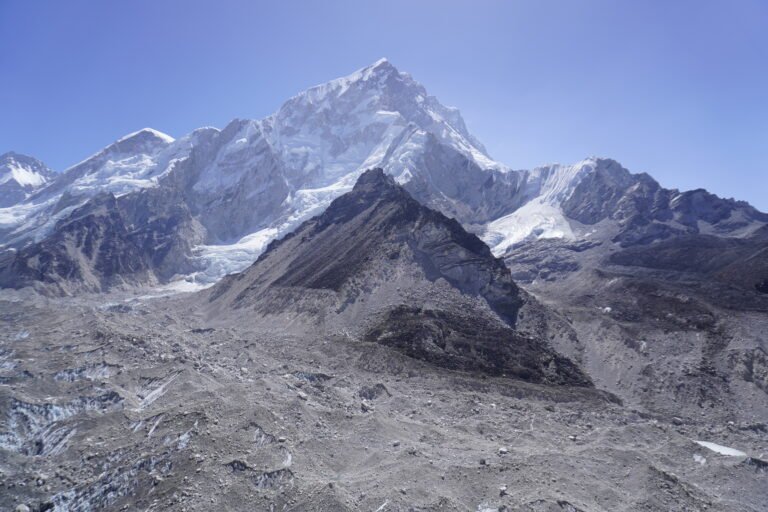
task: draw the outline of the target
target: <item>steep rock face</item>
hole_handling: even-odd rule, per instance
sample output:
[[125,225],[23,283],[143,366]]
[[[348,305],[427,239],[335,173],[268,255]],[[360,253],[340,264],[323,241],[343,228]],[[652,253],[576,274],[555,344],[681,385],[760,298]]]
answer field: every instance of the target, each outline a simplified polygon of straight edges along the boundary
[[172,186],[172,180],[180,179],[184,180],[183,192],[185,201],[203,226],[207,229],[209,241],[213,243],[228,242],[267,227],[282,215],[286,209],[283,205],[291,191],[283,172],[284,166],[272,147],[264,137],[262,129],[253,121],[235,120],[220,132],[210,132],[206,138],[195,146],[187,160],[179,164],[177,171],[164,182]]
[[607,219],[618,222],[621,231],[615,236],[614,241],[625,247],[638,244],[645,244],[675,236],[699,233],[703,230],[722,236],[742,236],[768,222],[768,215],[758,211],[746,203],[720,198],[703,190],[680,192],[663,188],[647,174],[632,174],[612,160],[597,160],[594,170],[581,180],[570,195],[562,204],[563,212],[570,218],[587,225],[592,225]]
[[413,171],[404,176],[396,176],[397,180],[412,196],[431,208],[461,221],[463,225],[481,231],[487,223],[519,208],[524,200],[521,194],[525,179],[521,173],[492,170],[483,167],[451,146],[443,144],[435,137],[430,135],[426,137],[423,143],[424,151],[413,159],[411,164]]
[[56,225],[52,236],[17,250],[8,250],[0,256],[5,260],[0,278],[0,286],[12,288],[34,286],[45,293],[64,294],[82,291],[99,292],[115,286],[142,283],[154,283],[169,278],[185,266],[184,261],[198,237],[189,212],[182,204],[154,190],[117,198],[112,193],[102,193],[89,200]]
[[39,243],[28,246],[10,255],[11,261],[2,274],[2,281],[5,287],[20,287],[38,282],[44,285],[61,286],[58,291],[68,290],[70,284],[80,284],[90,291],[101,291],[101,276],[95,273],[113,274],[119,271],[133,273],[146,271],[139,254],[133,246],[124,243],[128,235],[127,226],[117,207],[117,199],[111,194],[102,194],[77,210],[67,221],[56,226],[55,235]]
[[23,201],[36,191],[44,187],[55,178],[55,173],[44,164],[35,158],[12,152],[0,155],[0,208],[10,207]]
[[246,308],[274,323],[274,318],[293,318],[292,325],[303,324],[314,332],[343,332],[359,339],[380,343],[440,366],[469,371],[481,371],[518,377],[534,382],[586,385],[590,382],[570,360],[556,354],[544,342],[514,330],[521,309],[530,298],[517,288],[503,262],[493,257],[488,247],[454,220],[421,205],[380,169],[364,172],[351,192],[337,198],[323,214],[302,224],[295,232],[272,244],[253,266],[241,274],[230,276],[203,295],[212,318],[242,317]]

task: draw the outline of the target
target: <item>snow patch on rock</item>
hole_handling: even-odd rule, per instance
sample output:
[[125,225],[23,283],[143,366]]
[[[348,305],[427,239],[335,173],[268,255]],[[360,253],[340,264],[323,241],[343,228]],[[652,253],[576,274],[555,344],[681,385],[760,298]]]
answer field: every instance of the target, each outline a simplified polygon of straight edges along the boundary
[[695,443],[712,451],[722,455],[738,457],[746,457],[747,455],[745,452],[732,448],[714,443],[705,441],[696,440]]

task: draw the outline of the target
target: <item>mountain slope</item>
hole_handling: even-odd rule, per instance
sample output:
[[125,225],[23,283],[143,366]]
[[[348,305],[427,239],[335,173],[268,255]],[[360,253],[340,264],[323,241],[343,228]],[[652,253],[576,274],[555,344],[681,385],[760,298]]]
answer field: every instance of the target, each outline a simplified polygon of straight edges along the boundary
[[591,158],[570,166],[553,165],[522,172],[524,185],[520,195],[521,206],[510,213],[488,223],[483,238],[493,249],[496,255],[501,255],[521,244],[541,239],[558,239],[567,241],[608,238],[624,247],[639,244],[645,244],[675,236],[702,233],[725,237],[744,238],[768,224],[768,215],[758,211],[747,203],[720,198],[703,190],[682,192],[663,188],[647,174],[633,174],[612,159]]
[[149,189],[140,193],[119,197],[105,191],[92,198],[55,225],[52,235],[39,242],[0,255],[0,286],[8,288],[33,287],[44,293],[65,295],[81,292],[101,292],[119,286],[154,284],[167,281],[179,272],[189,271],[187,259],[192,247],[199,241],[199,230],[184,203],[157,189]]
[[[383,59],[355,73],[307,90],[288,101],[274,114],[262,120],[235,120],[222,130],[204,128],[178,140],[147,128],[125,137],[63,173],[45,193],[31,198],[24,204],[0,216],[0,242],[8,247],[19,247],[47,237],[56,223],[97,193],[110,192],[119,196],[150,187],[168,186],[181,196],[206,230],[206,242],[197,255],[201,271],[196,277],[210,283],[228,271],[239,270],[255,259],[268,241],[288,232],[304,220],[322,211],[334,198],[350,190],[357,176],[367,168],[381,166],[404,182],[415,177],[420,185],[441,182],[445,188],[456,187],[445,179],[437,180],[427,174],[435,168],[423,166],[433,148],[479,168],[502,167],[488,158],[484,148],[468,132],[458,110],[443,106],[419,84]],[[429,184],[421,197],[446,195]],[[250,261],[243,262],[240,254],[245,250]],[[255,239],[265,241],[254,246],[248,242]],[[232,243],[248,236],[240,245]]]
[[[196,225],[195,241],[175,271],[161,275],[185,275],[189,281],[207,286],[250,265],[272,240],[286,235],[302,222],[321,212],[337,197],[351,190],[358,176],[367,168],[380,167],[420,202],[455,219],[486,242],[497,256],[519,257],[519,248],[538,241],[555,240],[581,248],[596,246],[628,248],[695,233],[743,240],[768,224],[768,217],[745,203],[719,198],[702,190],[685,192],[664,189],[647,174],[633,174],[611,159],[591,158],[570,166],[552,165],[517,172],[492,160],[482,145],[469,133],[459,111],[441,104],[410,76],[383,59],[350,75],[309,89],[288,100],[273,115],[261,120],[234,120],[222,130],[204,127],[177,140],[148,128],[122,138],[59,176],[51,183],[10,208],[0,208],[0,249],[21,249],[56,237],[55,230],[96,195],[110,192],[127,204],[150,188],[183,204]],[[552,255],[551,271],[541,268],[549,278],[579,269],[571,254]],[[515,269],[521,279],[534,279],[538,272],[531,266]],[[141,283],[141,276],[125,276],[127,281]]]
[[589,382],[569,360],[552,352],[545,343],[513,330],[525,301],[530,299],[515,285],[502,261],[493,257],[487,247],[476,237],[466,232],[457,222],[421,205],[379,168],[362,174],[352,191],[336,199],[324,213],[302,224],[295,232],[272,244],[253,266],[241,274],[228,277],[204,294],[212,318],[243,317],[243,308],[255,311],[265,323],[275,322],[275,318],[291,318],[290,324],[315,331],[321,329],[390,346],[411,356],[454,369],[505,374],[535,382],[584,385]]
[[53,233],[58,222],[64,220],[78,208],[84,206],[88,200],[100,194],[109,193],[120,196],[159,186],[159,181],[181,161],[198,141],[196,132],[177,141],[161,132],[147,128],[125,136],[92,156],[59,174],[45,187],[30,195],[25,201],[12,207],[0,210],[0,242],[1,246],[18,248],[41,241]]

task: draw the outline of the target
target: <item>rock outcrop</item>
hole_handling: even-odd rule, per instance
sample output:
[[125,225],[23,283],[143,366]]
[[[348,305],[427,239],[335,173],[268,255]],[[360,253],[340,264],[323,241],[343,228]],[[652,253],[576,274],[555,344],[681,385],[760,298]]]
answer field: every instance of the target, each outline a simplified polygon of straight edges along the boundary
[[273,242],[255,264],[241,274],[228,277],[205,294],[212,317],[223,318],[250,316],[247,310],[269,319],[298,317],[311,329],[349,333],[352,337],[389,346],[411,356],[447,368],[512,376],[533,382],[580,385],[590,385],[589,381],[570,360],[556,354],[543,341],[514,330],[523,304],[531,299],[516,286],[503,262],[495,257],[481,240],[464,230],[458,222],[420,204],[378,168],[362,174],[352,191],[336,199],[323,214],[306,222],[283,239]]

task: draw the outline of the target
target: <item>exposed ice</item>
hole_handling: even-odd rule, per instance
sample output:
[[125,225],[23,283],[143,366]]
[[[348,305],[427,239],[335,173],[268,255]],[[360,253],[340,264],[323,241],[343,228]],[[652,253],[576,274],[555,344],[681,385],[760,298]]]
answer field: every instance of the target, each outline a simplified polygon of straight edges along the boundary
[[536,168],[531,171],[520,171],[523,178],[521,186],[521,196],[526,202],[518,209],[489,223],[482,238],[491,248],[495,256],[501,256],[517,244],[529,240],[554,238],[570,240],[575,238],[571,225],[561,209],[560,205],[571,196],[581,180],[597,166],[598,158],[589,158],[572,165],[555,164]]
[[204,245],[196,247],[194,251],[194,258],[204,270],[193,274],[188,282],[194,283],[203,287],[214,283],[223,276],[243,270],[253,263],[266,247],[278,234],[278,228],[267,228],[244,237],[236,243],[225,245]]
[[253,482],[257,488],[271,488],[286,485],[290,485],[293,481],[293,474],[291,470],[286,468],[275,470],[262,473],[253,477]]
[[747,456],[746,453],[739,450],[721,445],[714,443],[705,441],[695,440],[694,442],[710,450],[720,454],[728,456],[743,457]]
[[143,391],[136,394],[140,399],[139,406],[134,410],[141,410],[145,409],[166,393],[167,387],[178,377],[179,373],[176,373],[166,379],[142,397]]
[[166,475],[171,472],[172,464],[167,455],[163,456],[152,456],[143,459],[131,465],[119,465],[101,474],[97,480],[87,482],[76,487],[56,494],[52,497],[53,512],[87,511],[108,509],[112,504],[120,498],[131,494],[139,483],[139,475],[148,476],[152,474]]
[[526,204],[517,210],[488,224],[487,229],[482,238],[492,249],[494,255],[501,256],[516,244],[529,239],[544,239],[551,238],[574,239],[574,234],[568,221],[559,206],[543,203],[537,199]]
[[0,434],[0,447],[9,450],[28,455],[43,455],[57,453],[61,450],[63,445],[72,435],[74,429],[58,424],[62,421],[82,413],[93,411],[103,413],[121,407],[123,399],[116,393],[110,392],[99,396],[89,397],[81,397],[61,405],[49,403],[38,404],[25,402],[17,399],[12,399],[10,409],[7,413],[7,417],[3,419],[4,425],[3,430]]
[[60,381],[74,382],[78,380],[96,380],[106,378],[111,375],[111,368],[109,365],[103,364],[97,364],[85,366],[77,368],[62,370],[53,375],[55,380]]

